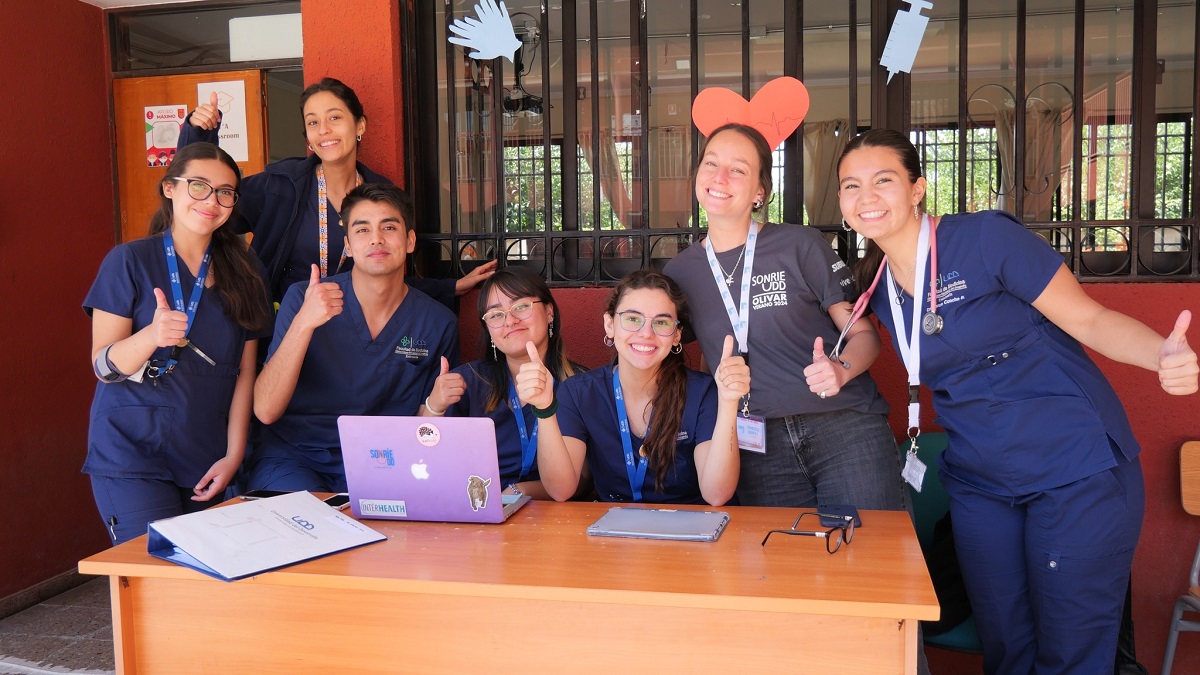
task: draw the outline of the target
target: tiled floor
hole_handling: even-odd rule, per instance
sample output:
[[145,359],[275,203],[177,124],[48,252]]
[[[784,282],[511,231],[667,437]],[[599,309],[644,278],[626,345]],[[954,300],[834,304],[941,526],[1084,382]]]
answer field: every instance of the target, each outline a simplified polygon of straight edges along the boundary
[[95,579],[19,613],[0,620],[0,673],[18,675],[40,675],[49,673],[114,674],[114,658],[108,584],[108,577]]

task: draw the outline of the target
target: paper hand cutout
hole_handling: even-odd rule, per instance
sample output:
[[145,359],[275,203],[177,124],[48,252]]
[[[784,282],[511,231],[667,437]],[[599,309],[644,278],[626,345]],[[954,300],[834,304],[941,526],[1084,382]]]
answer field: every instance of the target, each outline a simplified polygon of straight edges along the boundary
[[898,10],[892,26],[879,64],[888,70],[888,84],[896,72],[910,72],[917,52],[929,22],[929,17],[920,14],[921,10],[934,8],[930,0],[902,0],[911,6],[910,10]]
[[473,59],[488,60],[503,56],[513,63],[513,54],[520,48],[521,42],[516,38],[508,10],[502,0],[497,7],[495,0],[484,0],[475,6],[475,12],[478,18],[467,16],[454,20],[448,28],[458,37],[449,37],[448,42],[475,50],[468,54]]

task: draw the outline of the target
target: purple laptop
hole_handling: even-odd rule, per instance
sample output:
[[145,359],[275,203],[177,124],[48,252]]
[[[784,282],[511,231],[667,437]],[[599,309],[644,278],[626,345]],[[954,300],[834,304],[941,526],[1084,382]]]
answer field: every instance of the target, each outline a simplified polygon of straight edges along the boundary
[[338,422],[342,453],[352,512],[357,518],[426,521],[500,523],[530,500],[528,496],[502,495],[498,465],[494,424],[490,418],[437,417],[340,416]]

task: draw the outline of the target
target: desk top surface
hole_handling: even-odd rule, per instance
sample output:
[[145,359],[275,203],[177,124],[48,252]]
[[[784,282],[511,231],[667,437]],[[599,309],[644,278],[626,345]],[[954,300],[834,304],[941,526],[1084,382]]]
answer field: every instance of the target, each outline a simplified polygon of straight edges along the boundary
[[[718,542],[709,543],[586,536],[586,528],[614,504],[574,502],[560,503],[533,501],[502,524],[425,523],[370,520],[365,523],[388,537],[387,541],[332,555],[233,583],[250,583],[559,600],[885,617],[937,619],[939,606],[909,516],[903,512],[864,511],[852,542],[831,556],[820,538],[773,536],[764,548],[760,543],[768,530],[789,528],[800,510],[752,507],[723,507],[732,517]],[[85,574],[180,579],[210,579],[197,572],[147,555],[144,536],[84,559],[78,569]]]

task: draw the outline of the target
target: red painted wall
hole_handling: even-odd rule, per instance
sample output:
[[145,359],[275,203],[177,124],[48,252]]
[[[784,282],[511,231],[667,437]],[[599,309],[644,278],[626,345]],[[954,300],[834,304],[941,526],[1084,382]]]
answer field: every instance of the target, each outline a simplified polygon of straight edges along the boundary
[[[1178,449],[1183,441],[1200,439],[1200,395],[1178,397],[1165,395],[1153,373],[1113,362],[1092,354],[1126,406],[1134,431],[1143,447],[1142,457],[1147,489],[1144,527],[1134,565],[1134,617],[1139,660],[1153,672],[1159,671],[1174,599],[1185,589],[1190,562],[1200,533],[1200,519],[1185,514],[1180,504]],[[1137,318],[1166,336],[1180,310],[1190,308],[1197,317],[1189,336],[1193,348],[1200,348],[1200,284],[1089,284],[1084,287],[1091,296],[1108,307]],[[611,360],[612,352],[601,344],[602,330],[601,317],[610,289],[557,289],[553,292],[559,308],[572,359],[593,367]],[[887,347],[870,371],[893,409],[889,421],[899,437],[905,427],[906,374],[894,351]],[[464,297],[459,313],[463,360],[478,358],[480,329],[473,293]],[[949,675],[980,670],[980,657],[929,649],[928,654],[934,675]],[[1184,633],[1180,638],[1174,673],[1200,672],[1200,638]],[[923,426],[932,429],[933,411],[926,391],[924,395]],[[693,363],[698,362],[698,354],[692,351]]]
[[[0,343],[0,409],[9,423],[0,446],[0,486],[7,498],[1,508],[0,542],[22,542],[22,556],[3,556],[0,569],[0,598],[72,567],[77,559],[105,545],[86,480],[77,472],[85,452],[87,415],[94,381],[86,364],[90,327],[79,306],[102,256],[114,243],[108,64],[101,11],[74,0],[10,0],[5,4],[7,24],[22,27],[0,43],[0,62],[6,63],[5,87],[0,90],[0,121],[7,141],[0,176],[5,198],[0,200],[0,295],[7,303]],[[1179,504],[1177,450],[1182,440],[1200,438],[1200,397],[1175,398],[1162,394],[1152,373],[1099,360],[1124,402],[1142,444],[1147,486],[1146,523],[1135,563],[1135,617],[1140,658],[1152,671],[1159,668],[1172,601],[1184,587],[1194,545],[1200,535],[1200,520],[1184,514]],[[370,116],[362,154],[368,164],[403,184],[404,146],[399,51],[398,0],[346,4],[303,0],[306,82],[331,74],[356,88]],[[1107,306],[1135,316],[1165,334],[1180,307],[1200,310],[1200,285],[1193,284],[1088,285],[1088,292]],[[574,358],[591,366],[605,362],[611,353],[600,344],[600,315],[608,289],[565,289],[556,291]],[[903,398],[903,371],[893,352],[887,350],[871,371],[897,411]],[[465,357],[478,354],[478,325],[473,296],[466,297],[460,315]],[[1200,640],[1182,636],[1175,672],[1200,672]],[[959,672],[965,661],[929,650],[935,673]],[[54,211],[52,205],[70,203],[70,212]],[[904,422],[894,413],[892,426],[899,430]],[[56,133],[58,119],[71,134]],[[1192,330],[1192,343],[1200,343],[1200,330]],[[43,77],[50,65],[55,77]]]
[[79,471],[85,455],[89,407],[95,382],[89,367],[90,323],[80,308],[101,259],[115,243],[113,180],[107,49],[101,10],[76,0],[5,0],[5,38],[0,41],[0,62],[5,66],[0,92],[0,121],[4,142],[0,174],[0,296],[4,302],[0,343],[0,418],[4,421],[0,444],[0,538],[0,599],[75,567],[76,561],[108,545],[85,478]]
[[399,0],[379,0],[352,2],[330,2],[326,0],[302,0],[304,78],[306,83],[313,83],[324,77],[333,77],[341,80],[354,89],[362,102],[368,118],[368,126],[361,145],[361,162],[392,179],[397,185],[404,186],[403,95],[400,67],[399,26]]

